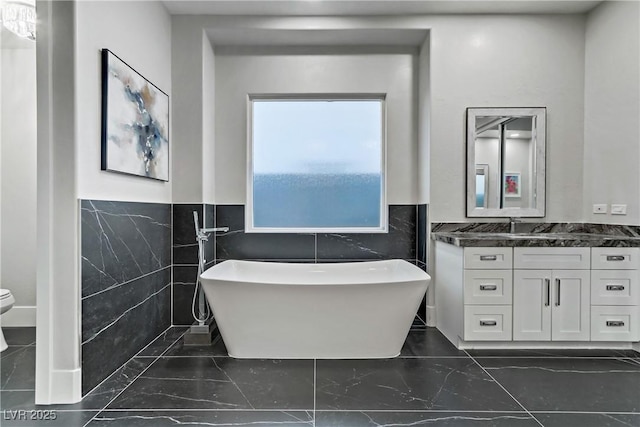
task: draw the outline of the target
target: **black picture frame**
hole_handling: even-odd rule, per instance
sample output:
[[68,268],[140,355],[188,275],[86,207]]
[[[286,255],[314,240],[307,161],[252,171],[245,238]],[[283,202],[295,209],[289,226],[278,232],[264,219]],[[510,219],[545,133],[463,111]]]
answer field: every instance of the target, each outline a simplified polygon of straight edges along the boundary
[[128,64],[108,49],[101,49],[102,91],[101,170],[169,182],[170,148],[170,133],[169,96]]

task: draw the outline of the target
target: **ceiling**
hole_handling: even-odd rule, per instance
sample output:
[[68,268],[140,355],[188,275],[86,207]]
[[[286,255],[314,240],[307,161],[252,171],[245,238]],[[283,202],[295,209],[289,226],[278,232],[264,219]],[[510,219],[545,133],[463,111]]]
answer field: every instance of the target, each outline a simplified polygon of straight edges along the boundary
[[163,2],[171,14],[209,15],[243,15],[266,16],[272,15],[289,16],[354,15],[402,15],[425,14],[573,14],[586,13],[602,2],[600,1],[549,0],[500,0],[496,1],[476,0],[449,0],[443,1],[417,0],[256,0],[167,0]]
[[356,46],[360,47],[367,46],[390,47],[396,46],[411,47],[420,47],[428,34],[427,30],[421,29],[361,29],[319,30],[299,29],[293,30],[271,29],[233,28],[231,29],[208,29],[207,34],[212,43],[218,46],[302,46],[306,47],[317,46],[321,47],[334,46]]
[[[223,0],[167,0],[163,2],[171,14],[211,15],[295,16],[352,15],[404,15],[427,14],[547,14],[564,14],[587,13],[602,1],[547,0],[532,1],[528,0],[450,0],[442,1],[420,0]],[[221,45],[276,45],[280,44],[299,45],[390,45],[419,46],[426,34],[421,30],[349,30],[334,31],[294,30],[272,31],[246,28],[233,30],[218,30],[212,29],[208,31],[210,39]],[[22,39],[0,27],[0,47],[12,49],[34,49],[36,44],[31,41]]]

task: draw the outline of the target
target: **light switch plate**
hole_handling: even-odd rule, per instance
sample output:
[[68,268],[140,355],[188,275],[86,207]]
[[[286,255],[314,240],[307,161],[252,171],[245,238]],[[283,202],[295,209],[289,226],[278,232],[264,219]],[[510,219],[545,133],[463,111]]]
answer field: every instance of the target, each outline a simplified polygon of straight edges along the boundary
[[611,207],[611,214],[614,215],[626,215],[627,213],[627,205],[625,204],[612,204]]
[[607,204],[594,204],[593,207],[593,213],[598,214],[606,214],[607,212]]

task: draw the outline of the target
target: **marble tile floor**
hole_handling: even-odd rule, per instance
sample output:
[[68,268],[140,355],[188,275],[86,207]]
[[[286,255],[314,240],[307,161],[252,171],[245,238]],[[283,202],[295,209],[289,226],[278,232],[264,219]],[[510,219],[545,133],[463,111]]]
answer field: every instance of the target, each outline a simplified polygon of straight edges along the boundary
[[[418,319],[414,324],[399,357],[394,359],[362,360],[240,360],[229,358],[221,340],[209,347],[185,347],[181,338],[186,328],[170,328],[76,405],[34,406],[35,332],[33,328],[4,328],[10,348],[1,355],[0,426],[62,426],[67,427],[144,426],[323,426],[357,427],[372,426],[528,426],[571,427],[640,426],[640,354],[630,351],[458,351],[435,328],[428,328]],[[55,420],[15,419],[21,414],[44,417],[48,412]]]

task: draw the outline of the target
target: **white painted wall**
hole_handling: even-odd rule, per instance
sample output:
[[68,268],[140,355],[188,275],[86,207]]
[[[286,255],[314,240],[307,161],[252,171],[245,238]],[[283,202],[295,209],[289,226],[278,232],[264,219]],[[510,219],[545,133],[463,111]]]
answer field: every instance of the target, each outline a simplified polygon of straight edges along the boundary
[[[423,42],[419,52],[417,72],[418,76],[418,116],[417,120],[418,134],[418,204],[428,204],[430,199],[430,194],[431,178],[429,169],[430,159],[431,102],[430,59],[430,53],[431,37],[430,33]],[[431,228],[427,226],[427,231]]]
[[35,326],[36,318],[36,182],[37,175],[36,154],[36,57],[35,42],[28,48],[14,49],[6,48],[0,49],[2,69],[1,88],[1,119],[4,124],[0,135],[1,161],[0,170],[2,186],[0,192],[1,197],[0,248],[0,287],[10,289],[16,300],[14,308],[2,316],[2,326]]
[[[203,122],[205,111],[203,104],[204,91],[203,76],[205,70],[204,59],[203,30],[193,23],[195,17],[173,16],[172,21],[172,85],[177,88],[171,101],[172,113],[172,133],[175,137],[171,146],[173,174],[171,179],[172,191],[172,198],[174,203],[203,203]],[[207,72],[210,73],[210,63],[207,67]]]
[[203,99],[202,112],[202,203],[215,204],[215,101],[216,97],[215,78],[215,55],[214,50],[207,36],[203,32],[202,37],[203,62],[202,65],[202,95]]
[[[413,116],[420,119],[413,131],[416,148],[399,150],[405,154],[390,158],[392,168],[401,168],[404,161],[411,167],[391,178],[388,194],[390,203],[430,203],[430,221],[465,221],[465,161],[464,120],[466,107],[508,107],[547,106],[547,177],[547,221],[578,221],[582,219],[583,190],[584,56],[585,17],[581,15],[444,15],[438,16],[388,17],[226,17],[174,16],[174,85],[181,85],[177,95],[191,102],[195,111],[202,111],[202,31],[213,27],[219,32],[243,29],[276,30],[317,29],[429,29],[429,39],[414,62],[414,90],[422,96],[430,92],[431,100],[415,99]],[[245,109],[237,104],[221,107],[227,95],[218,93],[216,97],[216,142],[215,203],[244,203],[244,125]],[[181,182],[174,181],[174,201],[198,201],[202,193],[201,146],[203,125],[200,114],[190,119],[188,109],[178,124],[178,113],[174,117],[174,131],[189,153],[173,156],[181,165],[173,165],[185,175]],[[216,89],[240,93],[243,89],[235,88],[242,75],[249,79],[251,73],[262,74],[263,69],[244,70],[238,75],[221,77],[220,73],[227,64],[219,64],[232,56],[216,50]],[[310,62],[307,71],[313,73],[327,57],[296,55],[281,64]],[[301,87],[305,92],[323,85],[321,80]],[[260,66],[271,61],[268,56],[253,56]],[[375,72],[370,69],[359,76],[359,80],[372,79]],[[329,67],[340,66],[337,59],[328,61]],[[280,72],[275,85],[290,73]],[[219,126],[243,130],[230,133]],[[239,66],[244,56],[236,55]],[[419,155],[420,165],[412,166]],[[290,87],[298,85],[294,76]],[[343,82],[348,79],[342,75],[337,81]]]
[[[1,54],[0,57],[0,168],[2,163],[2,148],[1,150],[2,142],[3,123],[2,106],[2,101],[1,103],[2,95],[2,81],[3,75],[2,71],[3,67],[3,59]],[[2,197],[2,173],[0,173],[0,237],[2,232],[2,211],[1,207],[2,205],[1,201]],[[2,261],[1,263],[2,255],[2,246],[0,243],[0,279],[2,272]]]
[[417,83],[415,77],[416,55],[408,53],[371,54],[322,52],[317,54],[235,54],[231,51],[218,49],[215,63],[216,101],[216,161],[215,166],[216,204],[246,204],[247,123],[247,95],[265,93],[386,93],[387,125],[387,200],[389,204],[411,204],[417,202],[417,176],[416,97]]
[[[78,198],[146,202],[171,203],[171,182],[167,183],[144,178],[124,175],[100,170],[101,138],[101,49],[106,47],[171,97],[172,91],[171,68],[171,19],[163,4],[153,1],[78,1],[76,7],[76,101],[78,106],[76,123],[77,141],[77,186]],[[177,144],[170,135],[170,146]],[[170,182],[175,174],[170,170]],[[175,111],[169,111],[171,117]]]
[[[584,213],[584,219],[589,222],[640,225],[640,118],[640,2],[609,1],[604,2],[588,15],[586,27],[585,92]],[[627,204],[627,216],[592,214],[592,204],[602,203],[611,204]]]
[[547,213],[545,221],[580,221],[582,217],[582,192],[584,45],[584,18],[580,16],[447,16],[428,18],[431,29],[431,89],[432,93],[431,140],[431,163],[421,167],[429,167],[431,179],[430,213],[432,222],[473,221],[465,217],[465,108],[470,107],[547,107]]

